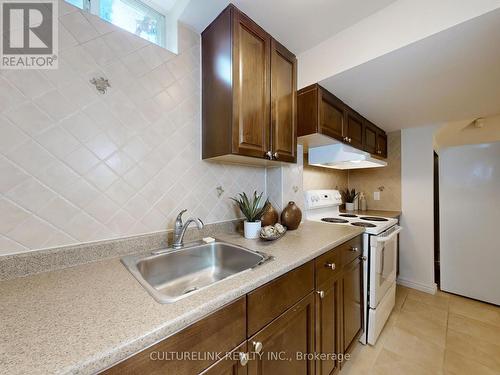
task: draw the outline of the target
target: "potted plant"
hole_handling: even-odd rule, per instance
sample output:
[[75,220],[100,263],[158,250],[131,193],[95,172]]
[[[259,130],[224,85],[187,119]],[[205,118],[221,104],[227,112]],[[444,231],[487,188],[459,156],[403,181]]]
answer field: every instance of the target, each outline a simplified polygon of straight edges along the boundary
[[245,238],[251,239],[258,238],[260,233],[261,225],[261,219],[269,203],[269,200],[266,200],[261,206],[261,202],[263,194],[257,195],[257,191],[254,191],[253,196],[250,200],[246,194],[247,193],[239,193],[238,197],[230,198],[236,203],[246,219],[244,222],[244,234]]
[[347,188],[341,192],[343,198],[346,206],[346,210],[349,211],[354,211],[354,202],[357,197],[360,194],[354,189],[350,190]]

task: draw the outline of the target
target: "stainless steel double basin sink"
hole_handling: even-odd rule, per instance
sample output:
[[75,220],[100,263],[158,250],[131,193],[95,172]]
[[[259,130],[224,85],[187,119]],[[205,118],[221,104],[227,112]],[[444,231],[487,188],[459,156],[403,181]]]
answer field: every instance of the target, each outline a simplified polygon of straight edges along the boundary
[[267,254],[247,249],[243,247],[219,241],[210,243],[198,242],[189,244],[178,250],[168,249],[156,251],[149,255],[127,256],[121,259],[124,265],[147,291],[160,303],[172,303],[188,296],[197,291],[230,277],[259,266],[272,258]]

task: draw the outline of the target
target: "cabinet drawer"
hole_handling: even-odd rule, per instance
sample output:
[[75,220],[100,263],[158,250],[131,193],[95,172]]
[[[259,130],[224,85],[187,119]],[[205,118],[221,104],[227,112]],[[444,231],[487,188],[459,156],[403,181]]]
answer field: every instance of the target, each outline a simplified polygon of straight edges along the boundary
[[259,330],[312,291],[314,287],[314,263],[311,261],[266,284],[247,295],[248,323],[248,336],[253,335]]
[[339,246],[342,258],[342,265],[346,265],[362,255],[362,235],[360,235],[343,244]]
[[[150,353],[157,352],[161,355],[172,352],[227,353],[242,343],[246,338],[246,309],[245,296],[236,301],[226,306],[175,334],[103,372],[103,374],[165,374],[188,375],[197,374],[214,363],[216,358],[212,360],[209,355],[207,359],[197,361],[187,360],[151,360],[155,357],[153,353],[151,358]],[[157,354],[156,358],[163,358]]]
[[342,269],[342,258],[341,249],[337,247],[333,249],[315,259],[316,281],[316,286],[318,286],[329,280],[333,279]]

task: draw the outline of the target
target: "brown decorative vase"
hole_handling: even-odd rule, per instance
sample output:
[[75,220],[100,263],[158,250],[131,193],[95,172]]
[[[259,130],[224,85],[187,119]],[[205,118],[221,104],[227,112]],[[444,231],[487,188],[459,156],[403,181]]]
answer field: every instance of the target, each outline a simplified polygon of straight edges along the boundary
[[288,230],[293,230],[297,229],[300,224],[302,217],[302,213],[299,207],[292,201],[290,201],[281,214],[281,224],[287,227]]
[[278,211],[273,207],[271,203],[269,203],[267,209],[265,210],[263,215],[261,219],[262,225],[262,227],[275,224],[278,222],[279,216]]

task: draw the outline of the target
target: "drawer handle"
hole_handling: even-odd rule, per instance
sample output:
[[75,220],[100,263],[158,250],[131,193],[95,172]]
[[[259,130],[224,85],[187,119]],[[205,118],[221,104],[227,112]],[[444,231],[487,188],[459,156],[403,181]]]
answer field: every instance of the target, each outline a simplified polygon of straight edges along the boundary
[[332,271],[336,269],[336,267],[335,263],[326,263],[325,266],[326,267],[331,269]]
[[359,250],[358,247],[351,247],[350,251],[355,252],[357,252]]
[[259,353],[261,352],[263,348],[263,344],[261,342],[257,341],[253,341],[253,348],[254,352],[258,354]]
[[240,352],[239,354],[239,358],[241,366],[246,366],[248,364],[249,358],[249,354],[244,352]]
[[325,296],[325,292],[323,291],[317,291],[318,294],[321,299],[323,299]]

